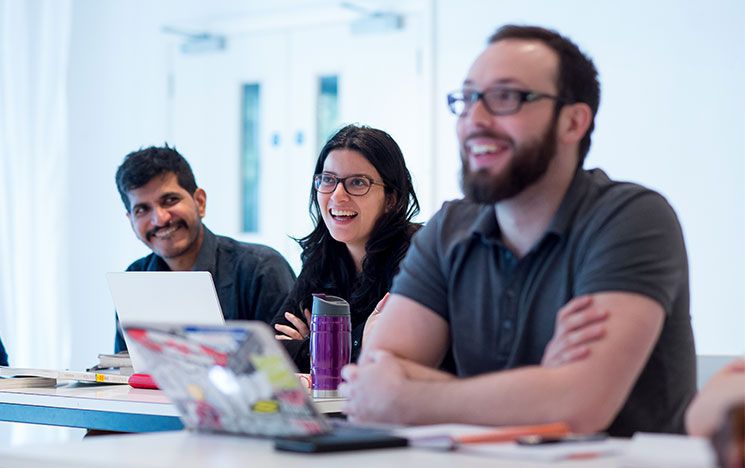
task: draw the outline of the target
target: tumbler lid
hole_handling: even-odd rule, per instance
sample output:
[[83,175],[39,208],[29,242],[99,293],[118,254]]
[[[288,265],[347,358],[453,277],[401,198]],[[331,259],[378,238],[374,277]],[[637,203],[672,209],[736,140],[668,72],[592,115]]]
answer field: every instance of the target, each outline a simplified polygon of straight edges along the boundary
[[350,316],[350,311],[348,302],[341,298],[336,296],[321,294],[313,294],[312,315],[325,316]]

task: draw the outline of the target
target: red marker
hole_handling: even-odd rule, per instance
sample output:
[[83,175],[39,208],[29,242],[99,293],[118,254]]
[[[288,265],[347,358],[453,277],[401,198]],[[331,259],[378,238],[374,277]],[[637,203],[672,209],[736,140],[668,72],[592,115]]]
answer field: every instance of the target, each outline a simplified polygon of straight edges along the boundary
[[136,388],[155,389],[159,389],[159,388],[150,374],[135,373],[130,376],[128,380],[128,384],[132,387]]

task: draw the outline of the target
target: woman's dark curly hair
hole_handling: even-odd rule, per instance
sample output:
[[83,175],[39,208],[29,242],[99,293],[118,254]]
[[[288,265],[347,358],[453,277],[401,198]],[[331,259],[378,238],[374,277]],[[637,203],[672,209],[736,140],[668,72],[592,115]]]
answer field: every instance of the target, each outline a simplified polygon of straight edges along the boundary
[[322,173],[326,159],[331,151],[341,149],[354,150],[366,158],[378,171],[385,186],[386,210],[375,223],[366,245],[361,274],[357,274],[353,260],[345,244],[334,240],[322,219],[316,191],[311,187],[309,209],[315,228],[309,235],[297,240],[301,247],[302,270],[283,310],[288,310],[302,317],[302,311],[311,307],[313,293],[320,292],[337,295],[349,301],[353,328],[365,321],[379,301],[391,287],[392,281],[409,246],[411,236],[421,226],[410,221],[419,211],[419,205],[403,155],[398,145],[389,134],[381,130],[364,126],[348,125],[337,132],[323,147],[316,162],[314,174]]

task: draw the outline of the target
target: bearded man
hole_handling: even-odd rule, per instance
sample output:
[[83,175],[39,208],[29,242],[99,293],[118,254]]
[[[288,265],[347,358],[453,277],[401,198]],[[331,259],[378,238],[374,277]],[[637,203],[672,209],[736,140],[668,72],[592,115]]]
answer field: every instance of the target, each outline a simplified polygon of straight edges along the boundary
[[[689,312],[688,267],[683,235],[675,213],[663,196],[639,185],[612,181],[602,170],[583,170],[601,94],[594,63],[572,42],[557,32],[538,27],[507,25],[498,30],[470,68],[461,89],[448,95],[449,108],[457,117],[457,134],[462,153],[464,199],[446,203],[415,237],[384,309],[356,365],[346,366],[340,391],[349,398],[345,409],[352,420],[416,424],[455,423],[506,425],[566,422],[574,432],[606,431],[615,436],[628,436],[636,432],[683,432],[683,414],[695,391],[695,355]],[[602,318],[603,338],[583,342],[583,357],[555,367],[542,365],[554,336],[565,336],[578,312],[592,320]],[[456,376],[435,370],[448,352],[455,360]]]

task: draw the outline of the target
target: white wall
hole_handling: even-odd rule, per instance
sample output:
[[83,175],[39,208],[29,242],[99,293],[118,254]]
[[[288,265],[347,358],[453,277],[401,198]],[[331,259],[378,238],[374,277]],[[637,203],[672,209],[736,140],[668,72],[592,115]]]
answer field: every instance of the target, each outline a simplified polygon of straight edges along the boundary
[[[457,176],[459,169],[452,117],[446,113],[444,95],[459,86],[468,66],[496,26],[513,20],[556,27],[574,39],[597,61],[604,93],[588,166],[602,166],[615,178],[638,181],[662,191],[676,208],[683,224],[690,256],[694,324],[699,352],[732,354],[745,352],[745,223],[741,204],[745,199],[742,133],[745,73],[743,58],[745,3],[735,0],[694,3],[632,1],[621,4],[588,1],[519,1],[435,0],[435,133],[434,137],[435,195],[423,204],[431,206],[459,195]],[[91,364],[97,353],[111,349],[113,341],[113,312],[103,273],[125,268],[132,260],[148,252],[131,234],[112,177],[124,154],[143,145],[160,144],[167,138],[166,93],[167,78],[166,41],[159,31],[162,25],[244,9],[246,2],[152,1],[106,2],[78,0],[74,3],[69,84],[71,177],[70,238],[71,309],[73,318],[73,368]],[[209,155],[187,155],[197,168],[207,163]]]
[[95,362],[97,353],[113,350],[113,311],[104,276],[104,272],[122,270],[133,260],[146,253],[145,248],[137,243],[124,216],[124,210],[115,188],[114,173],[123,156],[134,149],[151,144],[163,144],[165,123],[165,65],[158,34],[164,12],[153,14],[158,4],[148,5],[144,2],[101,2],[80,0],[74,3],[70,58],[69,103],[71,197],[70,216],[70,265],[72,332],[72,368],[85,368]]

